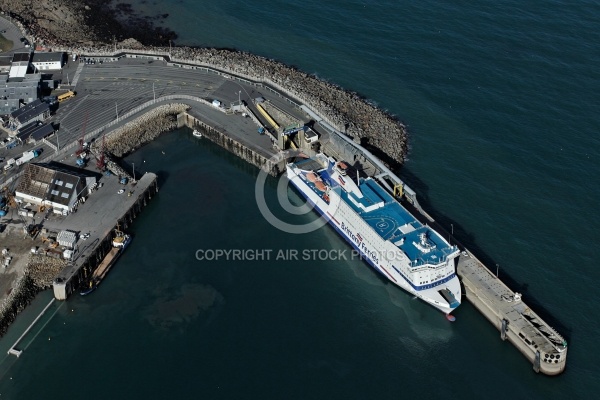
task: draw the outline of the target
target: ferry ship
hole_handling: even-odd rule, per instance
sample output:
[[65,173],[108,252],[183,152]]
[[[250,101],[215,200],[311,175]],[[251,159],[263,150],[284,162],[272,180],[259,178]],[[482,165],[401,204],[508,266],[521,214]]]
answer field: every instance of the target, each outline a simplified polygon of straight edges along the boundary
[[449,244],[443,237],[430,227],[421,223],[374,179],[348,176],[349,167],[343,162],[319,153],[316,157],[288,163],[286,167],[288,179],[341,236],[345,238],[360,255],[365,260],[377,271],[394,284],[446,314],[449,320],[455,319],[450,313],[461,304],[461,286],[455,270],[456,260],[460,253],[458,248]]

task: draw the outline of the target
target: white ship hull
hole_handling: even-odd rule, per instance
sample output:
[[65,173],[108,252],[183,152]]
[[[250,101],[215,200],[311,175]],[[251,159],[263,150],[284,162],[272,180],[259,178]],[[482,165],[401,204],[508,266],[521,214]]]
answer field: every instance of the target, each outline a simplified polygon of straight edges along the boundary
[[458,254],[457,248],[444,262],[437,265],[422,264],[418,265],[403,253],[398,251],[398,247],[388,240],[384,240],[367,222],[334,191],[327,191],[328,203],[318,191],[312,189],[306,179],[305,171],[298,168],[293,164],[287,164],[287,176],[290,181],[306,199],[354,249],[368,264],[394,284],[448,315],[461,303],[461,286],[455,271],[455,259]]

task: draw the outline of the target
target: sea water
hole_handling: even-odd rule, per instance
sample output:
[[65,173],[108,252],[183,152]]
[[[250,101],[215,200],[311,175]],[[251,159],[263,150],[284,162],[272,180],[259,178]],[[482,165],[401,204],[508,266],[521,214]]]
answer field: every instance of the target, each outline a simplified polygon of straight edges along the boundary
[[[598,218],[600,141],[598,134],[600,31],[596,28],[600,7],[597,2],[468,2],[328,1],[216,2],[184,0],[163,2],[134,2],[134,7],[150,15],[169,11],[165,24],[179,34],[178,44],[239,48],[281,61],[360,93],[405,122],[409,126],[411,151],[400,176],[417,191],[422,204],[442,224],[486,262],[537,311],[566,336],[570,344],[566,373],[554,378],[535,374],[530,363],[466,301],[454,314],[458,319],[452,325],[438,312],[382,279],[361,260],[290,257],[293,251],[328,249],[342,252],[350,247],[328,226],[307,235],[287,235],[274,228],[260,215],[254,193],[257,170],[206,140],[194,138],[187,129],[167,134],[127,158],[140,170],[158,172],[161,190],[131,227],[135,239],[97,292],[87,297],[74,296],[64,304],[18,360],[5,369],[0,381],[1,398],[196,398],[545,398],[594,398],[599,390],[596,333],[599,323],[595,294],[598,278]],[[198,250],[271,250],[270,260],[198,260]],[[269,178],[265,190],[268,203],[277,211],[277,181]],[[278,209],[277,214],[291,223],[304,223],[315,216],[291,216]],[[293,202],[301,202],[296,192],[288,191]]]

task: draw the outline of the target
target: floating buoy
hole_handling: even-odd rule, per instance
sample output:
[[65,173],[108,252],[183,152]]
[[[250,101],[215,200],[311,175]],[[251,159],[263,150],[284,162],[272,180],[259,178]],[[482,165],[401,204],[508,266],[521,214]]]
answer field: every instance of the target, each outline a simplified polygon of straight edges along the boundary
[[446,319],[451,322],[454,322],[456,319],[453,315],[449,314],[446,314]]

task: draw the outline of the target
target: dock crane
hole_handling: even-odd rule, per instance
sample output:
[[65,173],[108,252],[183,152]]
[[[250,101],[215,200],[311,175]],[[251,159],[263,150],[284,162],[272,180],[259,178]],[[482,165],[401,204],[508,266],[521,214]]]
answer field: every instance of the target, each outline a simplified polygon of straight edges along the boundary
[[100,171],[104,171],[106,167],[105,160],[105,135],[103,135],[102,140],[102,144],[98,155],[97,156],[97,161],[96,165],[97,167]]

